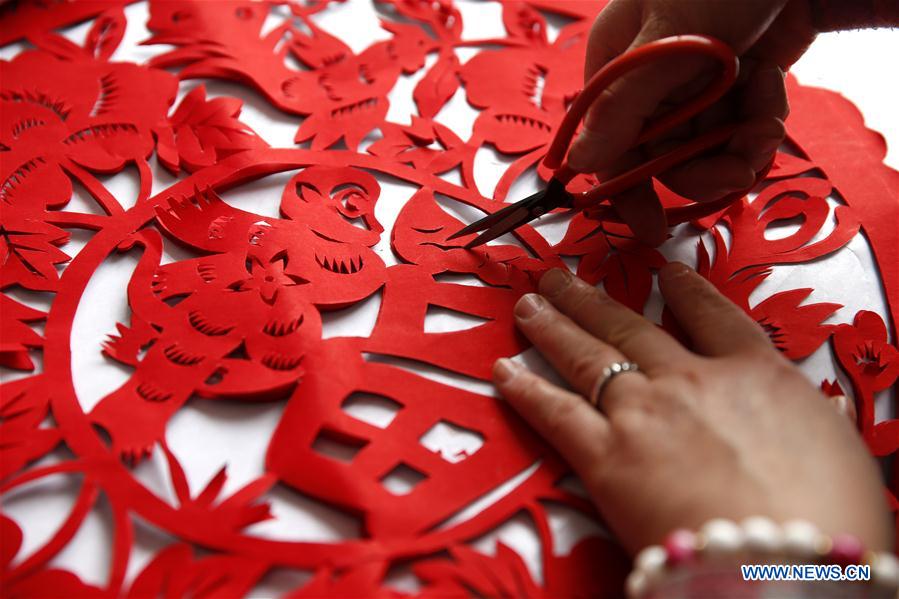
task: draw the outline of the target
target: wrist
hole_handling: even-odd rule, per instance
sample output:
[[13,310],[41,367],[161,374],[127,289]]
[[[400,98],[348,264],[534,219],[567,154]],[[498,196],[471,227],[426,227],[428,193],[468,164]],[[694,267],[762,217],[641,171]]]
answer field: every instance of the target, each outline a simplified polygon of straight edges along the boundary
[[[705,589],[719,594],[724,587],[734,591],[754,585],[836,584],[845,585],[852,575],[854,585],[868,585],[875,596],[892,596],[899,588],[899,561],[893,554],[866,551],[859,540],[849,535],[829,536],[821,533],[807,521],[792,521],[779,526],[768,518],[754,517],[737,524],[728,520],[718,519],[710,521],[697,532],[679,530],[670,534],[662,545],[648,546],[635,557],[633,570],[627,581],[627,595],[633,599],[664,596],[673,587],[690,587],[695,591]],[[787,566],[767,575],[776,577],[764,580],[760,571],[745,570],[740,566],[763,568],[768,565]],[[817,580],[801,576],[817,576]],[[845,572],[846,579],[839,578]]]

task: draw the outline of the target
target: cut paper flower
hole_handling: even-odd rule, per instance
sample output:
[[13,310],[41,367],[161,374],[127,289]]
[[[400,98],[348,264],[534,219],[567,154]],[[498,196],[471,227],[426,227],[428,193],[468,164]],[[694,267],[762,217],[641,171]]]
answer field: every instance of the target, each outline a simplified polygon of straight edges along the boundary
[[[0,386],[0,485],[4,506],[41,495],[31,483],[62,476],[78,489],[59,526],[25,554],[21,511],[0,518],[3,589],[16,596],[252,596],[280,571],[300,575],[286,597],[441,596],[603,597],[620,595],[629,563],[624,551],[607,535],[590,535],[562,552],[549,521],[555,508],[596,519],[596,510],[586,498],[562,487],[569,468],[487,385],[494,360],[530,349],[514,326],[513,305],[549,268],[570,268],[617,299],[683,337],[654,289],[656,273],[679,242],[699,272],[757,321],[787,358],[801,361],[827,345],[850,385],[824,384],[826,395],[849,393],[858,407],[858,426],[873,455],[894,458],[899,447],[897,419],[876,420],[875,394],[896,384],[899,365],[894,333],[899,309],[899,174],[883,165],[884,141],[864,127],[858,111],[843,98],[788,80],[792,110],[786,143],[755,195],[701,215],[680,197],[658,186],[663,205],[685,223],[669,247],[648,248],[600,208],[570,217],[557,213],[470,251],[463,247],[472,238],[447,239],[467,222],[502,209],[510,192],[549,174],[538,165],[567,106],[581,85],[587,33],[603,2],[505,1],[497,12],[499,37],[473,40],[451,0],[394,0],[377,3],[379,39],[362,49],[323,27],[322,15],[352,7],[338,1],[150,0],[146,64],[112,61],[128,27],[121,3],[9,2],[0,23],[0,42],[27,36],[35,46],[0,64],[0,364],[20,377]],[[231,489],[239,473],[210,447],[202,457],[219,461],[200,482],[191,467],[197,455],[173,446],[172,421],[186,411],[260,402],[279,416],[254,473]],[[827,259],[864,235],[870,242],[888,304],[886,315],[861,309],[849,325],[825,285],[763,291],[777,268]],[[359,534],[328,541],[266,537],[265,526],[286,527],[276,507],[285,496],[357,521]],[[103,340],[73,339],[73,322],[103,309],[84,300],[99,271],[125,257],[136,265],[114,292],[128,303]],[[273,148],[240,120],[241,100],[213,95],[213,85],[191,79],[225,80],[296,121],[296,147]],[[89,583],[61,566],[60,557],[99,508],[110,518],[106,577]],[[74,351],[102,352],[117,381],[87,406],[75,390]],[[537,575],[516,547],[503,541],[486,550],[484,538],[521,521],[532,527],[540,546]],[[509,159],[495,189],[477,189],[474,167],[486,149]],[[139,174],[137,202],[115,197],[100,177],[134,166]],[[476,452],[435,448],[429,436],[447,428],[478,440]],[[138,568],[132,561],[144,528],[167,538]],[[81,46],[51,31],[92,18]],[[475,110],[470,136],[450,116],[460,99]],[[141,476],[153,464],[162,465],[163,495]],[[385,417],[367,420],[351,407],[372,401]],[[83,187],[92,210],[72,209],[73,185]],[[409,114],[392,117],[405,78]],[[154,150],[169,182],[152,187]],[[80,252],[68,247],[73,228],[90,234]],[[403,572],[418,585],[401,592],[392,583]],[[431,327],[435,313],[465,326]],[[894,472],[890,496],[895,507],[899,477]],[[231,195],[249,192],[254,204]],[[561,23],[553,38],[548,22]]]

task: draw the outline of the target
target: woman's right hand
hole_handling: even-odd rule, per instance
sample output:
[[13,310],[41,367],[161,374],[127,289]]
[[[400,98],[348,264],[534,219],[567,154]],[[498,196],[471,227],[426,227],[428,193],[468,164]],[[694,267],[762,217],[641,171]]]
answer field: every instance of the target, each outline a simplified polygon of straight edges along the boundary
[[[641,153],[656,154],[725,122],[741,123],[731,140],[722,150],[696,158],[663,174],[660,180],[674,191],[694,201],[711,201],[752,185],[758,172],[766,167],[785,136],[784,123],[788,110],[783,72],[801,56],[815,37],[808,0],[612,0],[597,18],[590,33],[585,66],[585,81],[612,59],[630,49],[665,37],[684,34],[708,34],[727,43],[741,59],[741,76],[731,94],[660,141],[639,150],[631,150],[647,121],[673,104],[684,101],[707,84],[709,63],[706,59],[672,58],[637,70],[610,87],[590,109],[583,130],[569,152],[569,164],[577,171],[598,173],[602,179],[647,158]],[[612,202],[638,238],[655,246],[665,240],[666,228],[661,206],[649,183],[624,193]]]

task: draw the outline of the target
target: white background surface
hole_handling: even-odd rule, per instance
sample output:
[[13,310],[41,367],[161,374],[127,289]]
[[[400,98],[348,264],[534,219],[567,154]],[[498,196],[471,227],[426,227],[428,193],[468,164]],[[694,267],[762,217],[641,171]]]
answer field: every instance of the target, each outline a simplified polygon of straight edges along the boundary
[[[230,478],[223,493],[230,493],[261,474],[265,450],[285,403],[255,404],[193,401],[186,405],[169,423],[167,439],[185,468],[193,490],[200,488],[226,463]],[[801,82],[841,91],[865,113],[868,126],[884,134],[891,148],[886,162],[899,169],[899,79],[884,72],[885,57],[899,57],[899,32],[883,30],[823,34],[793,70]],[[131,254],[108,260],[95,274],[82,300],[72,331],[74,378],[81,405],[88,410],[129,376],[129,371],[100,356],[100,345],[118,321],[128,321],[124,290],[137,259]],[[779,290],[815,287],[808,302],[833,301],[845,305],[829,322],[849,322],[860,308],[887,314],[871,254],[863,237],[858,235],[845,249],[814,264],[775,267],[773,275],[753,294],[752,303]],[[281,487],[269,496],[276,519],[250,528],[253,534],[287,540],[327,541],[358,536],[361,530],[354,519]],[[29,484],[4,498],[4,508],[24,529],[23,558],[42,545],[54,533],[68,512],[78,483],[60,476]],[[79,574],[87,582],[104,586],[109,566],[111,531],[109,515],[102,506],[91,514],[71,544],[52,562]],[[246,100],[242,118],[273,146],[291,147],[299,119],[279,113],[255,93],[238,85],[205,80],[210,95],[233,95]],[[351,0],[315,17],[317,23],[349,44],[357,52],[388,35],[374,26],[376,12],[369,0]],[[292,173],[285,173],[226,193],[225,200],[244,209],[275,217],[282,187]],[[492,554],[497,536],[517,549],[539,580],[539,547],[529,522],[515,519],[476,543],[478,549]],[[325,316],[325,336],[364,335],[372,328],[379,304],[376,295],[350,311]],[[114,60],[142,62],[164,50],[160,46],[141,47],[136,44],[146,37],[146,4],[128,6],[128,30]],[[497,4],[456,0],[463,13],[466,39],[504,35]],[[415,191],[412,187],[384,180],[376,215],[388,228],[376,249],[388,265],[396,262],[389,249],[389,226],[405,199]],[[559,509],[551,510],[551,523],[560,541],[559,552],[564,554],[576,539],[597,529],[584,517]],[[136,476],[163,498],[173,500],[164,459],[159,451],[135,469]],[[145,566],[147,559],[174,539],[141,525],[129,569],[129,578]],[[437,118],[465,139],[477,113],[467,105],[462,88]],[[411,77],[402,77],[390,96],[390,120],[406,124],[413,109],[411,95],[424,70]],[[476,176],[481,193],[489,196],[507,161],[487,149],[478,156]],[[126,208],[134,203],[137,191],[135,172],[131,168],[104,181]],[[696,236],[683,230],[661,249],[669,258],[694,263]],[[802,365],[813,382],[835,377],[827,344]],[[451,456],[459,448],[475,449],[480,440],[440,430],[428,441]],[[286,591],[304,579],[298,572],[269,574],[254,594],[261,596]],[[426,323],[427,330],[453,330],[473,325],[441,314]],[[494,393],[489,385],[463,383],[448,374],[430,371],[424,375],[486,394]],[[48,295],[14,290],[14,298],[46,311]],[[154,162],[154,195],[175,181]],[[63,249],[73,256],[89,237],[75,230],[72,243]],[[65,34],[81,45],[89,23],[66,30]],[[92,211],[90,199],[80,195],[70,203],[70,210]],[[537,184],[533,175],[513,187],[512,198]],[[401,573],[391,578],[399,588],[413,589],[412,578]],[[552,242],[560,239],[561,226],[539,228]],[[10,59],[24,46],[16,44],[0,49],[0,57]],[[202,82],[189,80],[181,85],[179,99]],[[889,407],[885,396],[878,399],[878,418],[884,418]],[[178,248],[169,248],[169,260],[190,257]],[[377,408],[362,408],[362,418],[379,417]],[[649,313],[658,316],[662,302],[652,300]],[[3,380],[11,380],[21,375],[2,369]],[[468,60],[475,50],[459,50],[460,60]],[[62,450],[48,460],[67,457]],[[501,492],[521,481],[504,484]],[[559,22],[551,20],[554,35]],[[270,19],[266,31],[279,20]],[[840,123],[821,123],[828,128]]]

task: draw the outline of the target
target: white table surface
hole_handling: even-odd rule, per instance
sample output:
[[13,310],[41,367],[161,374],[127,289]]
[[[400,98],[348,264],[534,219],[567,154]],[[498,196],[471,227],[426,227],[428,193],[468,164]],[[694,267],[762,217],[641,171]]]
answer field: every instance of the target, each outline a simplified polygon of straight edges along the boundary
[[[166,439],[183,464],[193,488],[202,487],[223,464],[228,464],[229,479],[224,492],[230,493],[261,474],[265,450],[285,403],[249,404],[234,402],[190,402],[169,422]],[[899,57],[899,31],[883,30],[823,34],[793,70],[802,83],[839,91],[861,108],[868,126],[884,134],[890,149],[885,162],[899,169],[899,78],[885,75],[883,57]],[[128,321],[124,290],[136,262],[136,256],[108,260],[95,274],[83,298],[72,329],[74,385],[85,411],[125,380],[129,373],[100,355],[100,345],[118,321]],[[814,287],[810,301],[835,301],[845,305],[828,322],[850,322],[860,308],[887,314],[870,250],[861,234],[839,252],[817,263],[774,267],[774,273],[752,296],[753,303],[779,290]],[[269,497],[276,519],[250,528],[254,534],[288,540],[326,541],[359,536],[359,524],[354,518],[280,488]],[[50,477],[21,488],[4,498],[4,509],[24,528],[23,556],[41,546],[58,527],[70,508],[77,486],[63,477]],[[110,562],[111,516],[102,504],[92,512],[72,542],[52,562],[57,566],[71,570],[90,583],[104,585]],[[298,119],[271,108],[259,95],[233,83],[194,80],[181,83],[179,98],[204,82],[210,95],[233,95],[245,100],[242,119],[273,146],[292,147]],[[377,27],[371,0],[350,0],[314,17],[320,26],[344,40],[357,52],[388,35]],[[497,537],[518,550],[535,576],[540,578],[539,545],[529,522],[515,518],[474,544],[478,550],[493,554]],[[276,217],[280,189],[289,177],[289,172],[228,192],[224,199],[244,209]],[[145,27],[147,6],[142,2],[127,7],[128,31],[113,59],[141,62],[163,51],[163,47],[136,45],[150,35]],[[499,4],[457,0],[465,25],[465,38],[503,36]],[[583,535],[596,533],[596,525],[576,513],[558,507],[549,515],[561,554]],[[360,335],[372,327],[378,304],[367,300],[349,315],[325,319],[325,336]],[[140,525],[128,575],[132,578],[158,550],[173,541],[165,533]],[[465,139],[477,113],[467,105],[461,88],[438,118]],[[162,453],[158,451],[134,473],[161,497],[173,498]],[[410,93],[425,69],[412,77],[402,77],[390,96],[389,120],[406,123],[414,108]],[[488,149],[477,156],[476,177],[480,192],[489,196],[505,164]],[[281,572],[267,576],[253,594],[264,597],[289,590],[306,578],[305,573]],[[129,169],[104,181],[126,207],[133,205],[137,190],[137,174]],[[801,365],[814,384],[835,374],[827,344]],[[669,257],[694,262],[696,235],[682,231],[661,249]],[[445,433],[434,440],[436,448],[452,453],[478,440]],[[14,290],[9,294],[27,304],[46,311],[49,295]],[[467,326],[451,315],[441,315],[425,324],[428,330],[453,330]],[[410,188],[381,180],[383,197],[411,196]],[[175,181],[154,162],[154,195]],[[377,215],[381,223],[392,222],[399,205],[381,201]],[[75,230],[72,243],[63,249],[73,256],[90,236]],[[63,32],[80,45],[90,24],[82,24]],[[884,392],[877,402],[878,420],[892,411],[891,399]],[[394,263],[386,232],[376,248],[388,264]],[[414,578],[400,574],[389,581],[400,589],[415,589]],[[0,58],[10,59],[24,47],[22,43],[0,48]],[[494,393],[488,384],[461,384],[471,390],[487,394]],[[562,234],[561,228],[543,227],[539,230],[553,241]],[[648,311],[658,317],[662,303],[654,297]],[[4,382],[23,375],[0,368]],[[73,211],[88,200],[78,195],[69,206]],[[455,378],[429,374],[449,384],[460,384]],[[537,185],[533,176],[514,189]],[[459,51],[460,60],[467,60],[475,51]],[[837,280],[853,280],[851,287],[834,284]],[[183,255],[173,249],[167,258],[176,260]],[[61,449],[46,462],[66,457]]]

